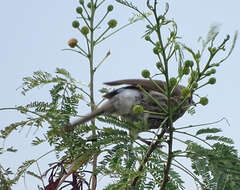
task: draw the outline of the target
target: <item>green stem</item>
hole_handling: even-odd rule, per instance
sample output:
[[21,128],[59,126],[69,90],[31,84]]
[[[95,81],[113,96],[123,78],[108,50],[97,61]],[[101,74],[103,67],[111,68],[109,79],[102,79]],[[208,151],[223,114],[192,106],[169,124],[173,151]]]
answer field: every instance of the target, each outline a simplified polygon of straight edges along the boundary
[[156,22],[156,31],[158,38],[161,50],[161,52],[160,52],[163,58],[164,64],[164,74],[166,82],[166,86],[168,102],[168,124],[170,131],[168,143],[168,157],[166,167],[164,171],[164,175],[160,190],[165,190],[166,188],[166,186],[169,180],[169,177],[168,177],[170,169],[173,156],[173,151],[172,153],[173,145],[173,120],[172,118],[173,114],[171,104],[171,91],[169,83],[168,66],[168,60],[166,56],[166,52],[165,51],[163,42],[160,27],[161,29],[161,23],[160,25],[157,13],[157,0],[154,1],[154,6],[153,11]]
[[[82,6],[86,14],[88,19],[92,20],[92,17],[90,18],[90,16],[89,16],[88,11],[86,9],[85,5],[84,4]],[[83,19],[86,24],[89,26],[88,23],[86,22],[86,19]],[[92,3],[92,0],[91,0],[91,3]],[[91,16],[92,16],[92,15]],[[90,21],[91,22],[91,21]]]
[[154,97],[145,90],[142,86],[138,85],[136,86],[141,90],[155,103],[162,109],[164,113],[167,113],[166,109],[164,108],[163,107]]
[[95,43],[98,44],[104,40],[105,40],[113,35],[126,27],[130,25],[135,23],[136,21],[137,23],[137,19],[135,22],[130,22],[124,25],[118,29],[108,35],[104,37],[100,40],[97,42]]
[[109,26],[97,39],[95,42],[97,45],[98,41],[102,41],[103,40],[99,40],[104,36],[104,34],[108,33],[107,32],[110,28]]
[[66,48],[61,50],[64,51],[72,51],[80,54],[84,56],[84,57],[88,57],[86,56],[88,55],[83,52],[72,49]]
[[186,132],[179,131],[175,131],[173,132],[184,134],[192,137],[197,139],[201,141],[210,147],[213,148],[213,146],[212,145],[208,143],[204,140],[196,136]]
[[178,161],[174,159],[175,162],[181,166],[179,166],[175,164],[171,164],[174,166],[180,169],[186,173],[190,176],[202,187],[203,185],[199,179],[198,180],[197,176],[193,175],[195,174],[193,173],[187,168],[179,162]]
[[224,117],[219,120],[213,122],[200,124],[196,125],[191,125],[184,127],[176,128],[176,130],[179,130],[191,128],[202,126],[208,125],[212,125],[220,122],[224,120],[226,121],[228,120]]
[[[93,61],[94,47],[94,25],[95,7],[94,9],[92,5],[91,11],[90,24],[90,47],[88,46],[89,55],[90,71],[90,101],[91,109],[92,113],[95,109],[94,92],[94,65]],[[97,184],[97,176],[95,173],[97,166],[97,160],[98,154],[94,154],[93,156],[92,169],[93,173],[92,174],[91,186],[91,190],[96,190]],[[96,131],[94,127],[93,127],[92,131],[92,135],[95,136],[96,136]],[[94,126],[95,126],[95,119],[92,119],[91,121],[91,125]],[[91,4],[93,5],[93,0],[91,0]]]
[[103,17],[99,22],[94,28],[93,30],[95,30],[97,27],[98,29],[98,27],[103,21],[105,19],[109,12],[107,11]]

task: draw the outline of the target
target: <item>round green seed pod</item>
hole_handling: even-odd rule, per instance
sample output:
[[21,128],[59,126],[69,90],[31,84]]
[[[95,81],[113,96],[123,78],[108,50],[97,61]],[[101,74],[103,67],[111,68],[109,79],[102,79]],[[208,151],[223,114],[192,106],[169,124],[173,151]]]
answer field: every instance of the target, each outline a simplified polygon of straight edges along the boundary
[[187,88],[183,88],[181,91],[181,94],[184,98],[189,96],[190,92],[191,92],[189,88],[185,87]]
[[177,81],[177,79],[173,77],[171,78],[170,78],[169,82],[171,87],[174,87],[176,85]]
[[115,19],[111,19],[108,23],[108,26],[111,28],[115,28],[117,25],[117,21]]
[[163,65],[162,64],[160,61],[156,63],[156,67],[159,69],[161,69]]
[[173,31],[171,31],[170,35],[171,37],[175,36],[175,32]]
[[197,53],[195,56],[196,59],[200,59],[201,55],[200,53]]
[[189,60],[187,60],[184,62],[184,66],[187,67],[192,67],[194,65],[193,61]]
[[194,88],[194,89],[198,87],[198,84],[195,80],[192,84],[192,88]]
[[92,3],[90,1],[87,5],[87,6],[90,10],[92,6]]
[[82,7],[78,7],[77,6],[76,11],[78,14],[82,14],[83,11]]
[[190,68],[188,67],[184,67],[183,69],[183,73],[184,75],[188,75],[190,72]]
[[108,13],[109,12],[113,11],[114,8],[113,5],[109,5],[107,8]]
[[143,78],[149,78],[150,77],[150,73],[149,70],[146,69],[141,72],[143,73],[141,73]]
[[208,83],[212,85],[216,83],[216,78],[213,77],[209,79]]
[[89,32],[89,28],[87,26],[83,26],[80,31],[81,31],[82,34],[86,36]]
[[79,2],[82,6],[84,4],[84,0],[79,0]]
[[217,73],[216,72],[216,68],[215,70],[214,68],[209,71],[213,74]]
[[159,52],[159,48],[158,47],[154,47],[153,49],[153,53],[156,54],[160,53]]
[[135,105],[133,108],[133,112],[136,114],[140,114],[144,112],[144,110],[143,106],[139,105]]
[[204,106],[208,104],[208,98],[204,97],[202,97],[201,96],[200,101],[199,103]]
[[151,39],[149,35],[147,35],[146,37],[145,35],[145,40],[148,41],[152,40]]
[[79,28],[80,24],[79,25],[79,21],[76,20],[72,22],[72,27],[75,28]]

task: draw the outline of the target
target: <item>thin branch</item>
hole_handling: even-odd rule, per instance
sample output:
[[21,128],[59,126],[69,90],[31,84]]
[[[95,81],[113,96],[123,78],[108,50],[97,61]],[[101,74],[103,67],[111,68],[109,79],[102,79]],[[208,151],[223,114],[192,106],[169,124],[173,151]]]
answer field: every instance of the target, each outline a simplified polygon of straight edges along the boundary
[[100,62],[94,69],[94,73],[101,65],[110,55],[110,49],[105,56]]
[[[139,173],[141,173],[142,172],[144,167],[146,163],[149,159],[152,153],[156,148],[160,146],[163,137],[166,132],[166,128],[162,128],[162,130],[160,134],[156,136],[158,137],[157,138],[155,142],[152,142],[148,149],[148,150],[137,171],[138,175],[134,178],[130,186],[132,188],[133,188],[137,185],[136,184],[140,177]],[[167,120],[166,118],[162,123],[160,127],[160,129]]]
[[178,168],[185,172],[186,173],[194,179],[194,181],[198,182],[201,187],[203,186],[203,185],[200,180],[199,180],[197,176],[196,177],[194,173],[193,173],[187,168],[179,162],[178,161],[174,159],[175,162],[181,166],[179,166],[177,165],[172,163],[172,165],[173,165]]
[[208,143],[204,140],[196,136],[186,132],[178,131],[173,131],[175,132],[187,135],[195,138],[201,141],[206,144],[212,148],[214,147],[212,145]]
[[64,48],[66,49],[62,49],[62,51],[72,51],[80,54],[84,56],[85,57],[86,57],[88,56],[83,53],[83,52],[72,49],[68,48]]
[[227,118],[224,117],[216,121],[207,123],[200,124],[194,125],[190,125],[185,127],[175,128],[175,129],[179,131],[179,130],[184,129],[193,128],[201,126],[209,125],[213,125],[219,123],[224,120],[224,122],[225,120],[230,127],[230,125],[227,119]]
[[43,176],[40,169],[38,162],[36,160],[36,166],[37,164],[38,171],[40,175],[40,179],[42,183],[43,187],[45,187],[44,181],[42,177]]

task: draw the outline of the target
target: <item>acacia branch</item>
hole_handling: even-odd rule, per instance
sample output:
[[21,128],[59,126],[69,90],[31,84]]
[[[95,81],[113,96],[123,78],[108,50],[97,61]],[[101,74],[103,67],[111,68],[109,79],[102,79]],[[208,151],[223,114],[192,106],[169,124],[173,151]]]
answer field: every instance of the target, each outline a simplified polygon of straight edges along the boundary
[[[166,132],[166,128],[164,127],[159,135],[157,135],[157,140],[153,143],[151,143],[146,154],[146,155],[142,161],[137,171],[137,173],[141,173],[142,172],[145,165],[148,161],[153,151],[161,145],[162,140],[161,140]],[[137,182],[140,178],[140,175],[137,175],[133,180],[130,186],[132,188],[134,188],[135,187]],[[167,119],[165,119],[162,123],[160,127],[165,123]]]

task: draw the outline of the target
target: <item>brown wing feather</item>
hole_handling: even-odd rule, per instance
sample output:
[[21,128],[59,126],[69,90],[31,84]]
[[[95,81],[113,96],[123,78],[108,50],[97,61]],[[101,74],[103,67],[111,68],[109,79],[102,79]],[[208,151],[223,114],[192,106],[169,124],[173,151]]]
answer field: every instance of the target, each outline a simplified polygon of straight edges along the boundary
[[[124,80],[120,80],[108,82],[104,83],[104,84],[112,86],[123,85],[130,85],[135,86],[140,85],[145,89],[150,91],[151,90],[161,92],[157,86],[150,80],[142,79],[122,79]],[[164,90],[166,87],[166,82],[159,80],[154,80],[160,88]],[[173,95],[180,96],[181,94],[181,90],[184,86],[179,85],[175,90],[173,94]]]
[[[159,91],[158,87],[151,81],[150,80],[142,79],[123,79],[125,80],[120,80],[108,82],[104,83],[104,84],[112,86],[120,85],[124,85],[124,84],[135,86],[140,85],[144,88],[148,90],[152,90]],[[154,82],[155,82],[163,89],[165,88],[166,84],[166,83],[160,80],[154,80]]]

